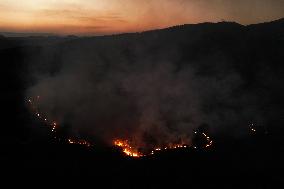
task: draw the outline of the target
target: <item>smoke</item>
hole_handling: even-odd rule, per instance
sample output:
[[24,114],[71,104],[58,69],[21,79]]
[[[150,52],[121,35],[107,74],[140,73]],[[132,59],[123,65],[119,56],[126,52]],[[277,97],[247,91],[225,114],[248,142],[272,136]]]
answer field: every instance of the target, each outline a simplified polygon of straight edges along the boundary
[[40,95],[41,99],[40,104],[41,111],[46,113],[48,117],[58,121],[61,126],[68,126],[71,132],[75,135],[81,136],[88,135],[108,143],[117,138],[124,138],[132,140],[141,147],[179,142],[190,143],[192,131],[203,124],[209,125],[209,131],[215,133],[222,132],[240,134],[243,127],[247,127],[248,123],[253,120],[259,120],[260,115],[258,99],[253,92],[243,89],[246,81],[233,65],[232,57],[225,53],[217,50],[193,59],[184,58],[184,49],[175,44],[163,45],[162,39],[156,38],[143,41],[139,38],[134,38],[122,36],[98,39],[94,38],[80,39],[64,43],[58,46],[45,49],[39,57],[39,61],[48,54],[49,60],[43,63],[44,68],[47,65],[58,68],[52,72],[36,72],[37,83],[27,90],[27,97]]

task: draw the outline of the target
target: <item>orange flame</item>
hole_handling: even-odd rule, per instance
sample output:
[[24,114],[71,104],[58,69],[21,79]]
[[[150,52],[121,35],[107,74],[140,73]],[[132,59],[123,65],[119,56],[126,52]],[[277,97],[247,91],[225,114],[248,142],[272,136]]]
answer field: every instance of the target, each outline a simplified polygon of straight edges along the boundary
[[162,147],[159,147],[153,148],[149,154],[144,154],[138,151],[135,147],[131,146],[129,141],[128,140],[124,140],[116,139],[118,140],[114,140],[114,146],[116,146],[122,148],[123,154],[124,152],[127,156],[136,157],[141,157],[150,155],[154,155],[155,153],[167,150],[179,149],[184,148],[188,148],[191,146],[183,144],[170,144],[166,146]]
[[143,154],[138,152],[138,150],[137,150],[133,147],[131,146],[127,140],[120,140],[118,139],[114,141],[114,146],[116,146],[122,148],[124,153],[128,156],[135,157],[140,157],[144,156]]
[[[183,148],[189,148],[190,146],[191,145],[179,144],[171,144],[165,145],[162,147],[157,147],[153,148],[149,154],[144,154],[140,152],[133,146],[131,144],[128,140],[124,140],[118,139],[113,142],[114,146],[121,148],[123,153],[124,153],[128,156],[135,157],[142,157],[148,155],[152,155],[156,152],[162,151],[165,150],[169,150]],[[28,99],[28,102],[30,106],[32,111],[38,119],[45,123],[51,128],[51,132],[56,133],[57,129],[59,126],[56,121],[50,120],[45,116],[45,115],[40,112],[36,102],[40,100],[40,96],[35,97],[37,98],[32,99],[32,98]],[[92,144],[86,140],[77,139],[73,138],[69,138],[67,141],[68,144],[74,144],[83,145],[88,147],[92,146]],[[205,146],[205,148],[212,146],[213,142],[205,133],[201,134],[206,138],[207,142]],[[256,131],[254,128],[250,129],[254,132]],[[193,133],[197,134],[197,130]],[[198,148],[195,146],[193,146],[193,148]]]
[[[38,110],[37,104],[36,101],[39,101],[40,97],[41,96],[37,96],[35,100],[31,99],[33,98],[28,99],[28,102],[32,111],[38,118],[38,119],[47,124],[47,126],[51,128],[51,132],[56,133],[58,126],[57,122],[52,120],[50,120],[41,113]],[[66,141],[70,144],[74,144],[81,145],[89,147],[92,146],[91,143],[85,140],[70,138]],[[56,136],[53,138],[57,138]]]

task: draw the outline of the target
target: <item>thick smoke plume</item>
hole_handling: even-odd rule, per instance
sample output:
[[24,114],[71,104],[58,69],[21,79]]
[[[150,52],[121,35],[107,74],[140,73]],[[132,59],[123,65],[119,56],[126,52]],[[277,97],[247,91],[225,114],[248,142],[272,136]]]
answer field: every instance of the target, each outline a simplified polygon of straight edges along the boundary
[[[150,33],[143,34],[115,36],[111,37],[78,39],[58,45],[52,45],[43,49],[37,60],[39,65],[43,67],[44,72],[36,71],[37,82],[27,92],[27,97],[40,95],[40,109],[50,117],[58,121],[62,127],[68,125],[70,133],[80,136],[88,135],[102,140],[109,144],[114,138],[122,138],[131,139],[141,147],[179,142],[190,143],[191,133],[201,125],[208,124],[210,132],[242,133],[243,129],[252,121],[258,121],[262,123],[262,119],[264,112],[260,110],[264,103],[258,103],[263,96],[255,96],[255,91],[246,88],[248,81],[236,67],[236,62],[233,53],[229,52],[226,46],[220,48],[219,39],[215,35],[216,41],[210,41],[204,33],[192,32],[191,38],[184,34],[171,34],[175,39],[162,33]],[[237,49],[239,44],[235,44]]]

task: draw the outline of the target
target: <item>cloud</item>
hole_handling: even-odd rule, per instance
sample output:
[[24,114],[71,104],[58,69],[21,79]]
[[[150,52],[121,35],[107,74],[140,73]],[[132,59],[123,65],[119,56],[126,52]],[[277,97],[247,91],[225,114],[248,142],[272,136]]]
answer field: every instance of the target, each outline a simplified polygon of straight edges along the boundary
[[[135,0],[127,0],[121,1],[117,0],[95,1],[90,0],[80,1],[79,0],[67,1],[28,0],[23,4],[14,0],[8,1],[4,0],[1,4],[5,6],[0,13],[0,19],[5,21],[6,27],[14,28],[15,25],[29,27],[29,29],[37,29],[37,25],[45,25],[47,32],[52,28],[56,28],[55,25],[62,25],[62,23],[70,25],[76,24],[80,27],[83,25],[107,25],[108,29],[105,33],[113,33],[122,32],[143,31],[151,29],[161,28],[188,23],[213,22],[217,22],[222,20],[235,21],[243,24],[256,23],[278,19],[284,16],[284,1],[256,0],[247,1],[243,0],[238,1],[228,0],[178,0],[174,1],[166,0],[149,0],[145,1]],[[68,31],[64,30],[60,33],[77,33],[76,29]],[[91,30],[85,32],[89,33],[96,32]]]
[[120,21],[125,21],[121,15],[117,13],[101,13],[94,11],[96,13],[90,13],[90,11],[83,9],[80,8],[76,9],[51,9],[43,9],[38,11],[37,14],[38,16],[49,17],[68,18],[73,20],[84,21],[90,21],[92,22],[97,21],[101,22],[105,21],[105,22],[109,21],[113,22]]

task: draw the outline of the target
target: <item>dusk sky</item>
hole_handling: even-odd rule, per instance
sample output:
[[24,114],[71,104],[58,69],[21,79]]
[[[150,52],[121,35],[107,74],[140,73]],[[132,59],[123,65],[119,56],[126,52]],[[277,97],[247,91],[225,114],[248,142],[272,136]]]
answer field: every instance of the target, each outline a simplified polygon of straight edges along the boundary
[[212,22],[217,22],[222,20],[233,21],[243,24],[248,24],[264,22],[278,19],[284,17],[284,0],[27,0],[23,1],[15,0],[0,0],[0,31],[5,32],[43,32],[61,34],[101,35],[106,34],[129,32],[141,31],[189,23]]

